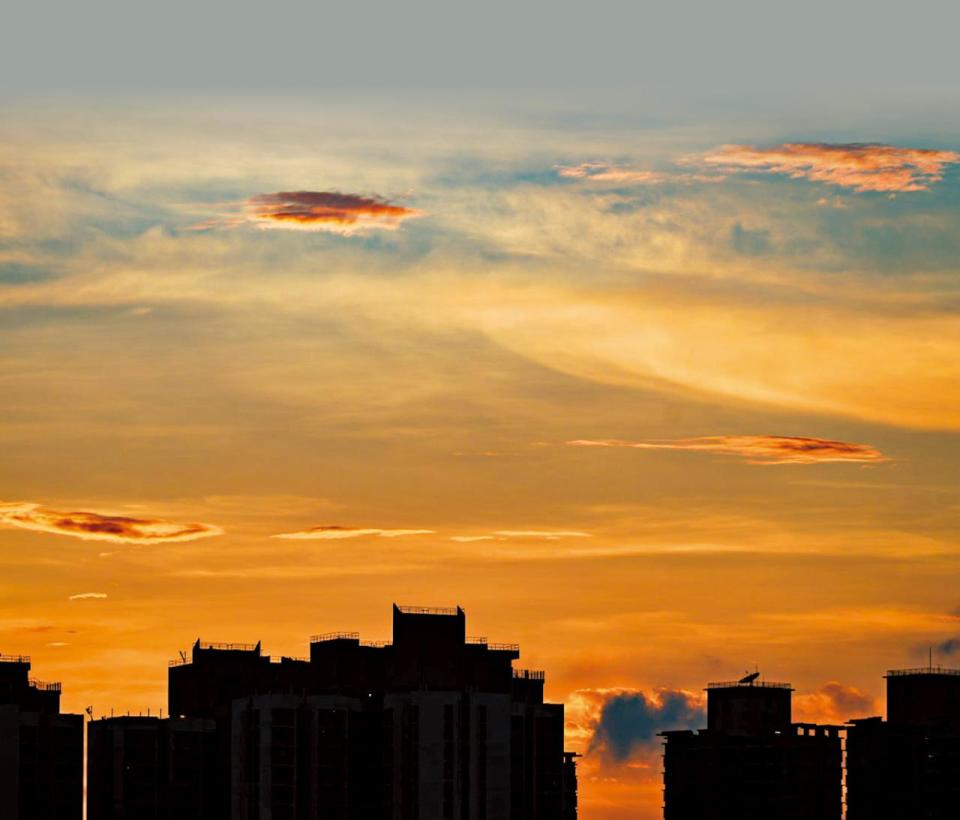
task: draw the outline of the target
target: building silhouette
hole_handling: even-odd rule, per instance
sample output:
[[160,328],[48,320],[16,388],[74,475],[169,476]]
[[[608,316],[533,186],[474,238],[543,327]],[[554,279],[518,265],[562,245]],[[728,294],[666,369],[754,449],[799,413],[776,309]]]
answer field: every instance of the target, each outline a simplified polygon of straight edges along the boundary
[[[520,647],[467,636],[464,610],[393,606],[393,642],[362,642],[357,633],[333,633],[312,637],[309,658],[271,658],[262,654],[260,644],[194,644],[191,655],[171,664],[169,671],[169,720],[201,721],[209,733],[201,792],[213,801],[206,817],[239,820],[299,820],[303,818],[410,820],[567,820],[576,816],[576,760],[563,750],[564,706],[543,702],[544,673],[513,668]],[[115,721],[95,721],[105,734],[131,731]]]
[[162,818],[182,818],[186,820],[204,820],[215,811],[213,764],[214,723],[200,719],[125,716],[98,719],[88,723],[88,769],[87,820],[158,820]]
[[709,684],[707,691],[708,713],[706,730],[663,731],[664,743],[664,820],[840,820],[842,811],[842,757],[840,727],[792,722],[792,689],[789,684],[760,681],[755,674],[736,682]]
[[0,817],[4,820],[81,820],[83,799],[83,715],[60,714],[60,683],[44,683],[30,678],[31,661],[27,656],[0,656]]
[[852,721],[847,733],[847,820],[937,820],[960,817],[960,670],[934,667],[892,670],[887,673],[887,720],[873,717]]

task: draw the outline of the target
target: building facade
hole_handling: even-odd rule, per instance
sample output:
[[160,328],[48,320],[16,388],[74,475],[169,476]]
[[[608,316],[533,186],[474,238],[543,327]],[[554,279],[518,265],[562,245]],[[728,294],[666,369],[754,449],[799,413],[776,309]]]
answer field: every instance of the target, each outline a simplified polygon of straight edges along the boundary
[[83,808],[83,715],[60,714],[61,689],[59,683],[44,683],[30,678],[31,662],[26,656],[0,656],[0,818],[10,820],[81,820]]
[[887,672],[887,720],[873,717],[852,721],[847,733],[847,820],[943,820],[960,816],[960,670],[931,667]]
[[133,717],[125,716],[98,719],[88,723],[87,819],[92,820],[158,820],[164,818],[183,818],[187,820],[205,820],[215,808],[214,743],[215,737],[213,721],[184,718]]
[[664,819],[672,820],[840,820],[842,813],[842,757],[840,727],[792,723],[792,688],[787,684],[765,682],[749,678],[739,682],[710,684],[707,690],[708,726],[704,731],[664,731]]

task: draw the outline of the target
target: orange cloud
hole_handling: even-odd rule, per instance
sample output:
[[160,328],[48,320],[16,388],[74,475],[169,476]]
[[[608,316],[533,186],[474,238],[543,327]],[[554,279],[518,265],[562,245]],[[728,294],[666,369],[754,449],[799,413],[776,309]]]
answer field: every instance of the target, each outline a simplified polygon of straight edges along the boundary
[[853,686],[830,680],[814,693],[796,695],[793,702],[794,719],[801,722],[812,722],[832,724],[841,724],[853,719],[879,714],[878,705],[874,697]]
[[709,182],[719,182],[726,178],[721,174],[694,174],[682,172],[672,172],[656,171],[600,162],[584,162],[577,165],[560,165],[554,166],[559,177],[595,182],[606,182],[639,185],[659,185],[669,183]]
[[75,537],[85,540],[95,540],[121,543],[152,544],[189,541],[222,534],[223,530],[213,525],[198,523],[181,524],[158,519],[138,518],[102,514],[94,512],[82,511],[63,512],[41,507],[34,503],[0,503],[0,524],[31,530]]
[[363,537],[379,537],[388,538],[428,534],[433,534],[435,530],[423,529],[392,529],[347,527],[334,525],[318,526],[305,530],[279,534],[272,536],[278,538],[296,540],[334,540]]
[[551,540],[557,540],[565,538],[582,538],[591,537],[590,533],[578,531],[558,531],[536,530],[501,530],[493,533],[494,536],[506,538],[531,538]]
[[81,593],[70,595],[67,600],[94,600],[105,599],[109,596],[105,593],[91,592],[87,592],[85,593]]
[[683,450],[709,452],[739,457],[752,464],[808,464],[838,462],[876,463],[889,460],[880,452],[869,445],[806,437],[741,435],[737,436],[709,436],[679,439],[638,441],[608,440],[575,440],[566,442],[568,446],[589,447],[614,447],[659,450]]
[[560,177],[602,182],[613,182],[639,184],[661,184],[670,180],[671,176],[663,172],[631,168],[626,166],[620,166],[597,162],[585,162],[577,165],[569,166],[560,165],[556,166],[557,173]]
[[734,144],[724,145],[698,159],[697,163],[729,172],[752,172],[785,174],[795,179],[807,179],[853,189],[859,192],[869,191],[895,193],[927,190],[931,184],[941,180],[945,166],[960,162],[960,153],[942,150],[906,148],[889,145],[856,143],[842,144],[816,143],[788,143],[766,148]]
[[424,215],[420,211],[389,202],[377,196],[365,196],[335,192],[311,191],[294,191],[262,194],[251,197],[246,203],[248,220],[264,227],[315,230],[346,234],[372,228],[395,230],[404,220]]

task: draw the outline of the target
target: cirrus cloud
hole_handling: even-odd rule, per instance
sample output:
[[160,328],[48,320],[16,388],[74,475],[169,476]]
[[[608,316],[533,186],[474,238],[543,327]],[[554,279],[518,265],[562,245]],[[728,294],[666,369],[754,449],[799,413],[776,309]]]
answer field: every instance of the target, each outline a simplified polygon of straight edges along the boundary
[[295,540],[335,540],[364,537],[374,537],[391,538],[418,535],[433,534],[435,530],[425,529],[392,529],[348,527],[336,525],[321,525],[304,530],[278,534],[271,536],[275,538]]
[[763,435],[728,435],[659,440],[629,441],[612,439],[602,440],[574,440],[566,442],[567,446],[645,449],[650,450],[678,450],[708,452],[741,458],[752,464],[809,464],[839,462],[875,463],[887,461],[887,457],[870,445],[845,442],[819,438]]
[[723,145],[695,160],[696,164],[729,172],[754,172],[786,175],[795,179],[807,179],[852,189],[858,192],[876,192],[897,193],[929,190],[930,185],[941,180],[946,166],[960,162],[960,153],[944,150],[910,148],[881,144],[859,143],[834,144],[830,143],[785,143],[777,146],[764,147],[736,144]]
[[[87,592],[85,593],[79,593],[68,596],[68,600],[72,601],[77,600],[98,600],[105,599],[109,596],[105,593],[93,592]],[[59,644],[63,646],[67,644]],[[47,645],[53,645],[52,643]]]
[[74,537],[84,540],[110,541],[116,543],[153,544],[190,541],[223,534],[223,530],[217,526],[201,523],[178,523],[160,519],[112,515],[88,511],[59,511],[43,507],[35,503],[0,502],[0,524],[30,530]]

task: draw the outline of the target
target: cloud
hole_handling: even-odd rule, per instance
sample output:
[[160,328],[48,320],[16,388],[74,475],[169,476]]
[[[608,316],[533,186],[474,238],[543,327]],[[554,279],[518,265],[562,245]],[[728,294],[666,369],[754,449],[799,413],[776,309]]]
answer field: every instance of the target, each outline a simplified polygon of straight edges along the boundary
[[627,166],[620,166],[599,162],[584,162],[577,165],[568,166],[562,165],[555,166],[557,173],[560,177],[590,181],[657,185],[671,180],[671,175],[664,172],[631,168]]
[[858,688],[835,681],[826,682],[816,693],[801,694],[794,696],[794,719],[803,722],[814,722],[832,724],[845,723],[851,719],[877,714],[877,703],[874,697]]
[[475,536],[452,536],[450,540],[462,543],[468,543],[492,540],[496,540],[496,536],[490,535],[477,535]]
[[878,463],[889,459],[870,445],[850,443],[818,438],[762,435],[754,436],[742,435],[738,436],[710,436],[676,439],[638,441],[608,440],[576,440],[565,442],[569,446],[647,449],[652,450],[679,450],[709,452],[741,458],[752,464],[808,464],[838,462]]
[[94,600],[105,599],[109,596],[105,593],[91,592],[87,592],[85,593],[81,593],[70,595],[67,600]]
[[946,166],[960,161],[960,153],[942,150],[907,148],[889,145],[860,143],[835,144],[827,143],[787,143],[765,148],[735,144],[724,145],[696,159],[697,164],[730,172],[749,172],[783,174],[795,179],[807,179],[860,191],[896,193],[928,190],[930,185],[941,180]]
[[635,756],[659,752],[660,742],[657,736],[660,731],[699,728],[704,725],[705,717],[702,703],[696,695],[682,690],[658,689],[651,693],[635,690],[616,691],[606,695],[600,707],[588,749],[588,753],[597,753],[616,762],[621,763]]
[[294,540],[335,540],[364,537],[376,537],[389,538],[429,534],[433,534],[435,530],[425,529],[392,529],[347,527],[335,525],[321,525],[305,530],[278,534],[271,537]]
[[536,530],[500,530],[493,533],[492,535],[507,538],[533,538],[551,540],[557,540],[565,538],[583,538],[592,537],[590,533],[579,531],[558,531]]
[[63,512],[46,508],[34,503],[0,503],[0,524],[31,530],[75,537],[85,540],[109,541],[116,543],[153,544],[190,541],[223,534],[223,529],[213,525],[200,523],[177,523],[159,519],[110,515],[86,511]]
[[933,649],[936,654],[945,656],[949,658],[960,654],[960,637],[952,637],[934,645]]
[[555,165],[558,176],[569,179],[575,179],[590,182],[606,182],[633,185],[659,185],[669,183],[708,182],[719,182],[726,178],[723,174],[701,174],[682,172],[657,171],[601,162],[584,162],[577,165]]
[[245,220],[266,228],[281,228],[325,231],[347,235],[371,228],[394,230],[406,219],[422,216],[422,212],[408,207],[392,203],[378,196],[368,196],[326,191],[292,191],[256,195],[246,201]]

